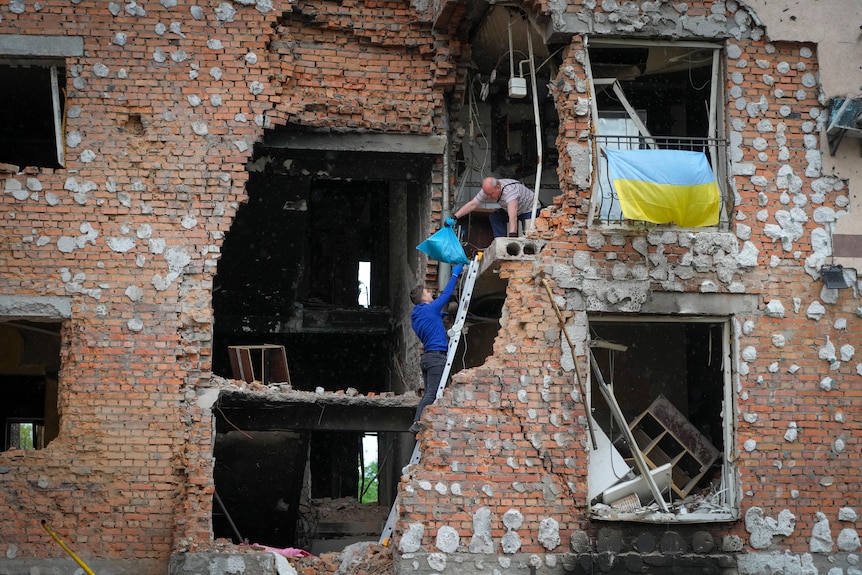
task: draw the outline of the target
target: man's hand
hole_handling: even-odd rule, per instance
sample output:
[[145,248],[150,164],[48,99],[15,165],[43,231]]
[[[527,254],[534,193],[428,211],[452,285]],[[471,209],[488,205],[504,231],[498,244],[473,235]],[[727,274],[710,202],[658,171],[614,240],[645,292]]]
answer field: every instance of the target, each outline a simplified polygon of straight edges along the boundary
[[460,276],[463,270],[463,264],[457,264],[452,270],[452,275],[456,277]]

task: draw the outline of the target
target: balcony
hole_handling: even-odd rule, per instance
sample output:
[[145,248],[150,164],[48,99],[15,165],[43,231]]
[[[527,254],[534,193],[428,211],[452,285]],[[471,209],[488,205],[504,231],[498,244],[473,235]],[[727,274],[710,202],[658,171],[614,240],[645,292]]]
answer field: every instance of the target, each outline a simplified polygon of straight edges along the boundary
[[623,214],[618,196],[612,185],[609,174],[607,156],[604,151],[608,149],[633,150],[659,149],[703,152],[718,182],[721,201],[721,206],[718,227],[723,230],[728,228],[733,205],[727,182],[727,140],[717,138],[627,135],[593,135],[594,156],[597,160],[597,176],[593,186],[593,198],[590,218],[593,223],[599,225],[624,226],[637,224],[638,220],[627,219]]

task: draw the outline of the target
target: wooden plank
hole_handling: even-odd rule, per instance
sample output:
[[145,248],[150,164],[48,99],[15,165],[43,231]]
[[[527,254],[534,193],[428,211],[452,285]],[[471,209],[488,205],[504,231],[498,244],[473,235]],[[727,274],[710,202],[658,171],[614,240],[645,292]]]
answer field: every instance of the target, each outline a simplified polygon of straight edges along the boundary
[[271,381],[277,383],[285,383],[290,384],[290,379],[286,355],[286,352],[283,346],[278,346],[278,349],[274,349],[272,352],[271,363]]

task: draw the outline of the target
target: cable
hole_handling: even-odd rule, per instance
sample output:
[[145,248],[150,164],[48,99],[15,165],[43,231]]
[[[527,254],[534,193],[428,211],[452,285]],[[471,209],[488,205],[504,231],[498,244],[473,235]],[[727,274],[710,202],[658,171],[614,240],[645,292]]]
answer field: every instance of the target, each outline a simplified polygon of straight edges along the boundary
[[[699,91],[703,89],[711,83],[711,78],[706,80],[700,87],[696,87],[693,82],[692,75],[692,65],[693,61],[689,58],[687,59],[688,67],[688,77],[689,83],[694,90]],[[701,62],[711,61],[712,57],[710,56],[709,60],[701,60]]]

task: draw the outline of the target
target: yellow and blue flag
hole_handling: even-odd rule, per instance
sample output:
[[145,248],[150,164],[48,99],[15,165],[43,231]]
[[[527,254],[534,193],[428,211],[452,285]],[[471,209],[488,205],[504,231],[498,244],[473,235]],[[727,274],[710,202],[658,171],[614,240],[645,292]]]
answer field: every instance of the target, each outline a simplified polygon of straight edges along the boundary
[[610,176],[619,200],[623,215],[626,219],[639,220],[662,224],[673,223],[682,227],[700,227],[716,225],[719,221],[720,207],[720,193],[716,178],[703,152],[679,150],[630,150],[606,149]]

